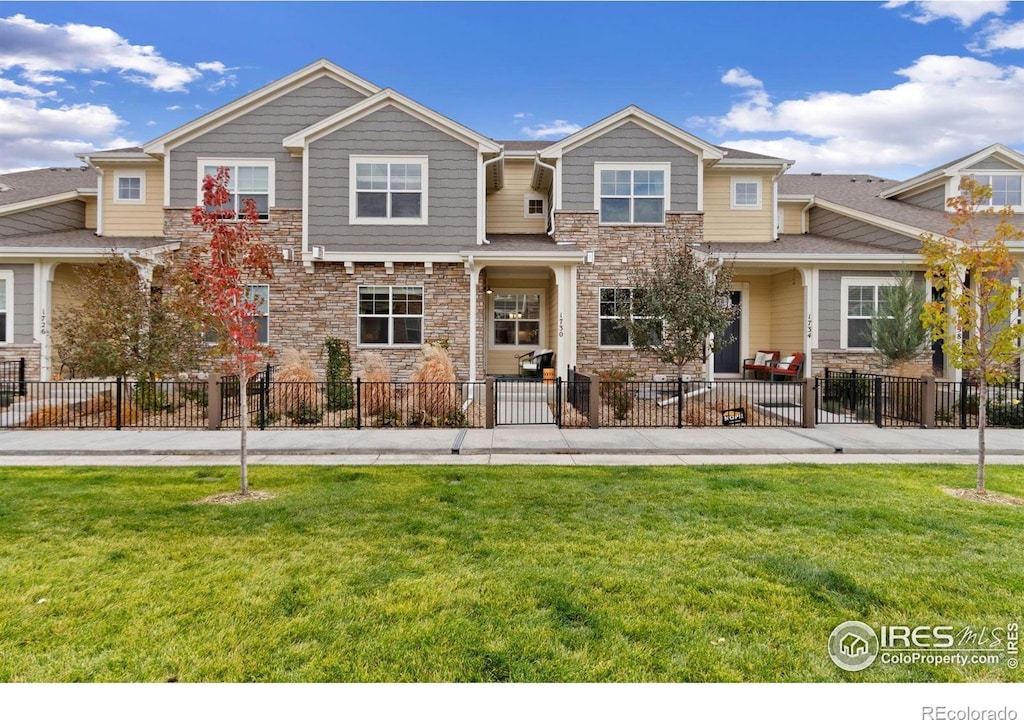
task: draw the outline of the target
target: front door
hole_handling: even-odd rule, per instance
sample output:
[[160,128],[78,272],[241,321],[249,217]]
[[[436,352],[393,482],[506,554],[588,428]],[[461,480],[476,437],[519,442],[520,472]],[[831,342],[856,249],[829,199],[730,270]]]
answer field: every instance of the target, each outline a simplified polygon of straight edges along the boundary
[[730,298],[732,305],[741,309],[732,323],[728,326],[724,334],[724,338],[729,343],[717,351],[714,356],[714,366],[716,374],[736,374],[740,373],[741,358],[740,335],[741,319],[740,314],[742,312],[740,291],[731,291]]

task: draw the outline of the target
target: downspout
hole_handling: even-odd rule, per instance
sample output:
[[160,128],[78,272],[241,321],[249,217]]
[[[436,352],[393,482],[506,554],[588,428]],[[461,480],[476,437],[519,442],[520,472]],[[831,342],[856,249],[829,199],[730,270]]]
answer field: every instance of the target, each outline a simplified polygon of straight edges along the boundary
[[88,164],[97,172],[97,214],[95,235],[102,237],[104,228],[104,171],[92,164],[91,160],[88,160]]
[[788,164],[784,164],[778,173],[774,175],[772,179],[773,199],[773,240],[778,240],[779,234],[779,222],[778,199],[778,179],[792,166]]
[[[552,237],[555,231],[554,220],[555,205],[554,200],[554,191],[552,187],[552,200],[550,204],[548,225],[549,224],[550,229],[546,233]],[[556,171],[555,166],[541,161],[539,152],[534,162],[540,166],[551,171],[553,178],[553,184]]]
[[503,145],[501,150],[497,156],[489,160],[483,162],[482,169],[483,185],[484,183],[483,194],[484,200],[483,205],[485,217],[484,220],[484,231],[478,238],[478,245],[491,243],[486,237],[486,174],[488,166],[500,160],[504,161],[504,149]]
[[815,201],[813,195],[812,197],[801,211],[801,229],[803,234],[809,233],[809,218],[808,213],[814,204]]

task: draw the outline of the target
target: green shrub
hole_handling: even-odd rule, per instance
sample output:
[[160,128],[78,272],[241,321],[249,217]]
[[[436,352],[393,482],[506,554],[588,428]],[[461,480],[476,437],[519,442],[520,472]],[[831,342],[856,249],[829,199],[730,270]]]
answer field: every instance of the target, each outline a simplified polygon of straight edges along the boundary
[[166,393],[162,391],[157,383],[147,382],[141,382],[136,385],[135,392],[135,403],[140,410],[153,412],[160,411],[169,411],[173,409],[174,405],[170,401]]
[[998,402],[989,404],[987,408],[987,424],[993,427],[1024,427],[1024,404],[1019,399],[1007,402]]
[[193,402],[205,408],[209,406],[208,389],[205,384],[200,386],[187,387],[181,391],[180,395],[182,399]]
[[5,408],[11,405],[13,401],[14,393],[10,391],[0,391],[0,407]]
[[336,338],[327,338],[324,343],[328,356],[325,387],[327,410],[334,411],[351,409],[354,404],[354,392],[351,375],[352,367],[350,351],[347,341]]
[[302,402],[296,410],[288,412],[287,416],[293,420],[297,425],[316,425],[323,422],[324,411],[319,407]]
[[634,373],[628,370],[609,370],[600,375],[600,394],[605,403],[610,406],[615,420],[622,421],[627,418],[633,407],[633,395],[627,383],[634,378]]

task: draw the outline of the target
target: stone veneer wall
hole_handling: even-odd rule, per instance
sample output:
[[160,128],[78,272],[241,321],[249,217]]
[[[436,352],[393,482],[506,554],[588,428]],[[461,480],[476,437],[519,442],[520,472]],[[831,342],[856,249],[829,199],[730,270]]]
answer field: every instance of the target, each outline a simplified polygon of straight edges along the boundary
[[876,353],[870,351],[813,349],[814,375],[818,377],[824,376],[825,368],[847,372],[855,370],[859,373],[885,374],[916,378],[926,374],[930,375],[934,374],[932,367],[932,354],[930,349],[918,356],[914,361],[899,367],[886,365],[882,357]]
[[[469,371],[469,277],[464,267],[459,263],[434,264],[432,274],[426,274],[423,263],[396,263],[392,274],[387,274],[382,263],[358,263],[350,276],[342,263],[315,262],[313,274],[307,273],[301,261],[281,261],[275,264],[275,277],[270,283],[270,345],[279,353],[288,348],[304,350],[310,354],[319,377],[323,377],[327,363],[322,343],[328,337],[337,337],[348,341],[351,346],[354,374],[358,375],[368,354],[379,353],[388,365],[395,380],[408,380],[420,357],[420,348],[359,347],[357,343],[357,299],[359,285],[423,286],[424,290],[424,341],[447,339],[458,379],[467,379]],[[281,248],[291,248],[295,258],[301,257],[301,210],[275,209],[271,210],[271,220],[260,225],[262,240]],[[165,210],[165,233],[167,237],[187,243],[202,240],[202,234],[191,223],[190,210],[176,208]]]
[[23,357],[26,359],[25,381],[39,381],[41,368],[41,347],[37,344],[31,343],[29,344],[8,344],[0,345],[0,361],[15,361]]
[[[630,349],[600,348],[599,343],[599,295],[601,287],[630,287],[632,274],[636,269],[649,266],[655,258],[687,243],[701,242],[703,238],[703,213],[666,213],[666,223],[662,226],[601,226],[597,210],[585,212],[556,212],[554,238],[559,242],[595,252],[594,265],[580,265],[577,269],[577,367],[584,372],[603,372],[618,370],[632,372],[637,380],[649,379],[658,373],[676,376],[676,367],[661,362],[649,354],[642,354]],[[700,376],[704,372],[703,364],[696,363],[682,371]]]

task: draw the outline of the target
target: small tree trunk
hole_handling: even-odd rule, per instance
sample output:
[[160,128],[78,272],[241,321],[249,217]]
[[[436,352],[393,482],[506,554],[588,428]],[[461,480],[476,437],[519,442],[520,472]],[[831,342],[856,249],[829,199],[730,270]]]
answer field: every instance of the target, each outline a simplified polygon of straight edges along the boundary
[[247,448],[248,406],[247,394],[248,372],[248,367],[242,367],[238,375],[240,384],[240,465],[241,495],[248,495]]
[[979,493],[986,493],[985,480],[985,431],[987,419],[987,382],[984,372],[980,372],[978,391],[978,464],[976,488]]

